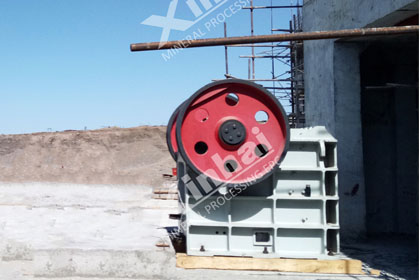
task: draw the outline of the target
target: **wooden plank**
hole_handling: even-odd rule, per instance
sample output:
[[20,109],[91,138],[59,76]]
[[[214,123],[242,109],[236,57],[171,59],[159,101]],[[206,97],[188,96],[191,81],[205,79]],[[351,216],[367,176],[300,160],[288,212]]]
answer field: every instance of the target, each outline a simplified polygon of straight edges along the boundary
[[380,276],[381,272],[380,270],[372,269],[370,271],[370,275],[376,276]]
[[164,242],[159,242],[155,244],[156,247],[165,248],[170,247],[169,244],[168,244]]
[[166,190],[158,189],[160,190],[156,190],[155,189],[154,194],[178,194],[178,191],[176,190]]
[[178,196],[176,195],[155,195],[151,197],[154,199],[159,200],[178,200]]
[[304,273],[333,274],[343,274],[362,275],[366,274],[362,270],[362,262],[358,260],[351,260],[347,259],[337,260],[322,260],[300,259],[268,259],[236,257],[224,257],[220,256],[214,257],[188,256],[185,254],[177,253],[177,267],[187,269],[206,269],[229,270],[241,270],[264,271],[289,272]]

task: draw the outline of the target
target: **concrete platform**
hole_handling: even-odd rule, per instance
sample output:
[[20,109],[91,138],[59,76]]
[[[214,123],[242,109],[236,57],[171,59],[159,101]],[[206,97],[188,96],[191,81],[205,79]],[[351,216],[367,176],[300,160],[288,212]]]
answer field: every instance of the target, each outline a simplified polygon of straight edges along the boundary
[[175,254],[172,248],[156,248],[155,243],[164,241],[169,243],[165,227],[176,226],[176,221],[168,220],[168,213],[177,213],[177,201],[151,200],[152,189],[144,186],[124,185],[85,185],[37,183],[19,184],[5,184],[0,184],[0,279],[161,279],[231,279],[235,277],[239,279],[273,279],[279,276],[283,279],[375,279],[367,276],[311,275],[270,272],[246,271],[187,270],[176,268]]

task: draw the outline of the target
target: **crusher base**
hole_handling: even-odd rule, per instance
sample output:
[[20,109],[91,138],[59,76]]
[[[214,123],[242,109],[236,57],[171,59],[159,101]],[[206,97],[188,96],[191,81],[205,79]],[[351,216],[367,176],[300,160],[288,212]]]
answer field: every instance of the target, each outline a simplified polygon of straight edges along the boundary
[[177,157],[179,200],[181,214],[180,229],[186,238],[187,255],[206,256],[243,256],[263,258],[309,258],[326,259],[335,258],[339,251],[339,234],[337,142],[324,127],[307,128],[290,130],[290,143],[286,157],[270,176],[257,184],[244,186],[225,186],[208,190],[208,182],[195,178],[181,156]]

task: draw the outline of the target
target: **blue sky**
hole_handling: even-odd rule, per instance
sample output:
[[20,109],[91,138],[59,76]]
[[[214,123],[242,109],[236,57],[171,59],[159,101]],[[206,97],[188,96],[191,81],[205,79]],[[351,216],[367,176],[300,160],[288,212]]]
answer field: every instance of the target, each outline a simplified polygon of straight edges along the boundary
[[[130,43],[135,43],[160,40],[162,28],[142,25],[142,21],[152,15],[166,16],[170,0],[88,0],[1,0],[0,8],[0,134],[28,133],[42,131],[59,131],[69,129],[95,129],[107,126],[131,127],[141,125],[161,125],[166,123],[175,108],[190,95],[213,79],[224,78],[224,47],[201,48],[184,50],[167,62],[162,57],[162,51],[130,53],[129,48]],[[187,31],[172,31],[169,40],[183,39],[199,27],[207,34],[202,38],[223,37],[223,24],[207,31],[203,24],[235,2],[230,0]],[[249,35],[249,10],[242,10],[227,20],[229,36]],[[247,60],[238,58],[240,54],[249,55],[251,50],[247,48],[230,49],[230,74],[240,78],[247,78]],[[270,29],[270,11],[256,10],[255,15],[255,34],[268,34]],[[287,28],[291,10],[275,10],[274,28]],[[179,0],[175,17],[194,21],[194,16],[183,0]],[[256,78],[270,78],[271,61],[257,61]],[[258,0],[258,5],[270,4],[271,0]],[[278,74],[287,69],[277,63]],[[284,4],[290,4],[289,0],[273,2]]]

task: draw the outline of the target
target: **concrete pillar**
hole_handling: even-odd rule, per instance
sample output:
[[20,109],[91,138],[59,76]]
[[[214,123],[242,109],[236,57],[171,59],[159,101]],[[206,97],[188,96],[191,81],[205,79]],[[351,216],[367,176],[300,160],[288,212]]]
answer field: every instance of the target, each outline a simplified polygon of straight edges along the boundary
[[338,139],[338,154],[339,182],[341,235],[344,240],[357,238],[365,233],[365,192],[363,168],[363,154],[360,97],[360,80],[359,57],[360,49],[357,44],[332,42],[332,40],[322,40],[324,41],[305,42],[305,80],[306,116],[308,126],[323,125]]
[[308,41],[304,43],[304,61],[305,69],[304,73],[305,85],[305,114],[307,126],[317,126],[321,125],[326,127],[331,134],[335,135],[334,104],[334,88],[333,79],[334,75],[333,70],[333,56],[334,46],[331,40],[321,40],[317,41]]
[[344,238],[356,238],[365,233],[365,220],[366,211],[365,196],[366,198],[363,162],[363,152],[360,93],[361,95],[360,78],[360,48],[358,44],[344,43],[334,43],[334,95],[335,107],[334,111],[335,127],[335,135],[338,140],[339,193],[340,199],[340,214],[342,219],[341,227]]

